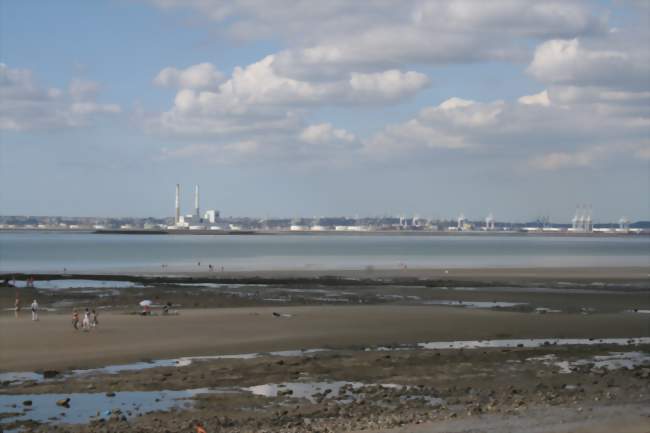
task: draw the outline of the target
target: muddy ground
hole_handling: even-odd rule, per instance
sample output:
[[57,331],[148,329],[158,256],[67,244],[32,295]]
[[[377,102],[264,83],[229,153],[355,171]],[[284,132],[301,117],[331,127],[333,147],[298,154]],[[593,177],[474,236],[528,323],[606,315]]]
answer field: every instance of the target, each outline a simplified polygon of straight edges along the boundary
[[[3,394],[78,393],[119,393],[125,391],[181,390],[203,388],[239,390],[233,394],[204,394],[196,397],[191,409],[178,408],[168,412],[146,413],[115,411],[92,418],[87,425],[65,425],[65,407],[61,408],[61,415],[48,426],[29,422],[21,424],[30,432],[189,432],[198,422],[211,432],[313,432],[320,431],[343,432],[359,429],[377,429],[427,421],[471,417],[486,413],[521,415],[531,408],[552,407],[568,407],[580,412],[602,405],[650,403],[650,364],[614,369],[593,366],[594,357],[622,351],[650,352],[650,345],[626,349],[605,346],[496,349],[373,351],[332,351],[297,357],[268,356],[252,359],[199,361],[184,367],[163,367],[123,373],[82,376],[43,383],[29,382],[3,386]],[[274,397],[257,396],[240,389],[263,384],[330,382],[338,381],[360,382],[366,385],[354,390],[329,394],[313,390],[313,402],[290,394]],[[574,365],[570,373],[562,373],[556,362],[584,360],[584,365]],[[404,386],[384,388],[382,384]],[[70,406],[79,404],[72,399]]]

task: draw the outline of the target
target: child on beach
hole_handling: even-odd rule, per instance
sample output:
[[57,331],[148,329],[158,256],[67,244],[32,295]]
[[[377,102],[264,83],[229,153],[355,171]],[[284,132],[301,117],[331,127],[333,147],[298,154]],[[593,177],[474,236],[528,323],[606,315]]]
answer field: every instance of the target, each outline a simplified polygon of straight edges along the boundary
[[82,325],[83,331],[87,332],[90,331],[90,313],[88,308],[86,308],[84,313],[84,317],[82,323]]
[[95,309],[92,309],[91,314],[91,325],[93,328],[97,327],[98,323],[98,315]]
[[79,315],[76,309],[73,310],[72,320],[72,324],[75,330],[78,330],[79,322]]
[[37,321],[39,320],[38,315],[38,309],[39,307],[37,302],[36,299],[34,299],[31,305],[32,319],[32,321]]

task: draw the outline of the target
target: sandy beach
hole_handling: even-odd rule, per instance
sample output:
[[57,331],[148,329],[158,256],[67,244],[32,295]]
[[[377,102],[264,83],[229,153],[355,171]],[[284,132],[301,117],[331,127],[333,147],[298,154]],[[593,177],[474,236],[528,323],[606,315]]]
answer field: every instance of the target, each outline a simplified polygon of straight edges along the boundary
[[[41,307],[40,320],[34,323],[26,308],[16,317],[11,308],[16,290],[6,287],[0,290],[0,374],[5,373],[0,398],[7,402],[0,423],[4,429],[20,427],[27,432],[127,432],[192,431],[198,419],[212,432],[249,433],[264,431],[281,433],[316,432],[428,433],[441,432],[574,432],[599,431],[645,432],[650,398],[650,345],[629,340],[650,335],[650,296],[642,268],[606,269],[563,269],[387,270],[332,272],[183,273],[179,275],[37,275],[36,288],[19,289],[24,303],[37,297]],[[417,343],[477,340],[504,341],[540,339],[538,344],[476,349],[422,348]],[[71,309],[98,308],[99,326],[87,333],[71,327]],[[137,368],[116,373],[111,368],[84,375],[74,370],[133,364]],[[70,398],[72,403],[57,412],[44,399]],[[153,316],[139,316],[141,299],[153,299]],[[88,398],[107,400],[91,412],[77,402]],[[169,406],[162,406],[170,392],[189,393],[189,400],[170,400]],[[557,339],[584,339],[582,345],[557,345]],[[169,301],[175,314],[163,315],[160,306]],[[27,372],[27,376],[11,376],[10,372]],[[39,379],[46,370],[52,379]],[[263,394],[277,388],[277,394]]]
[[[585,316],[572,314],[540,315],[421,306],[319,306],[315,307],[287,307],[196,309],[184,311],[178,316],[143,317],[116,312],[101,315],[101,327],[88,333],[73,330],[68,315],[42,314],[39,322],[33,323],[26,314],[17,321],[11,314],[0,319],[2,353],[0,357],[0,370],[35,370],[97,367],[103,365],[182,356],[229,354],[307,348],[341,348],[435,341],[517,338],[572,338],[639,337],[648,336],[648,320],[647,316],[611,314]],[[292,317],[276,317],[271,314],[277,310]]]
[[194,267],[170,266],[163,270],[152,271],[144,269],[140,271],[114,269],[103,273],[84,272],[67,274],[40,272],[28,274],[17,272],[0,274],[0,279],[33,275],[61,278],[72,276],[98,276],[103,275],[113,278],[123,275],[155,278],[176,277],[220,279],[270,279],[281,280],[290,279],[334,277],[360,279],[380,279],[384,278],[397,279],[420,279],[441,281],[528,282],[588,281],[593,282],[640,281],[647,282],[650,277],[650,268],[636,266],[564,267],[542,266],[473,268],[453,267],[406,267],[384,267],[376,266],[357,269],[308,269],[302,268],[267,270],[235,270],[215,268],[213,272],[204,267]]
[[[331,277],[366,279],[395,278],[445,280],[454,281],[512,282],[575,281],[647,281],[650,277],[650,268],[625,266],[611,267],[558,267],[540,266],[534,267],[450,268],[440,267],[424,267],[398,268],[374,267],[359,269],[296,269],[231,271],[227,269],[210,272],[203,268],[172,267],[163,272],[159,271],[154,272],[146,271],[138,272],[137,275],[156,277],[172,276],[177,277],[233,278],[237,279],[254,278],[285,279]],[[121,274],[118,269],[110,274]]]

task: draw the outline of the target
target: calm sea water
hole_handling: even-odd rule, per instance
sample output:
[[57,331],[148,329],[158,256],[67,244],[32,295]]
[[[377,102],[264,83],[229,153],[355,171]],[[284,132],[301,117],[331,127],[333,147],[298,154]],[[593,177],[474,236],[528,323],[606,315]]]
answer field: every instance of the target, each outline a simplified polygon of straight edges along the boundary
[[359,269],[371,266],[379,268],[396,268],[401,266],[442,268],[455,267],[597,266],[648,266],[650,262],[650,238],[645,236],[597,237],[486,236],[482,235],[442,236],[404,236],[382,235],[344,236],[310,235],[208,236],[158,235],[101,235],[85,233],[1,232],[0,237],[0,272],[31,272],[62,271],[65,267],[68,272],[119,271],[160,271],[162,263],[167,265],[167,271],[197,269],[197,262],[201,262],[203,269],[210,263],[218,269],[222,266],[227,270],[310,269]]

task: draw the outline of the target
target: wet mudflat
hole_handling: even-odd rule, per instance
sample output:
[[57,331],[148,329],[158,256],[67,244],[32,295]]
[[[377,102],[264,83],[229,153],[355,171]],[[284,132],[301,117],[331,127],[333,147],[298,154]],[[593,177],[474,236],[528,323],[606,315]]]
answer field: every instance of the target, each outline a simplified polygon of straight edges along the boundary
[[[482,347],[471,349],[338,350],[303,353],[298,356],[258,355],[254,357],[205,358],[183,365],[126,370],[116,374],[101,372],[68,376],[61,380],[4,384],[0,398],[3,428],[29,432],[109,432],[186,431],[199,421],[211,431],[244,432],[271,431],[275,432],[350,431],[357,429],[384,428],[410,423],[475,417],[479,414],[521,415],[544,408],[568,407],[587,412],[603,405],[632,405],[650,402],[650,344],[628,345],[602,343],[582,346]],[[56,406],[56,401],[70,398],[70,408]],[[22,404],[27,398],[32,402],[28,408]]]

